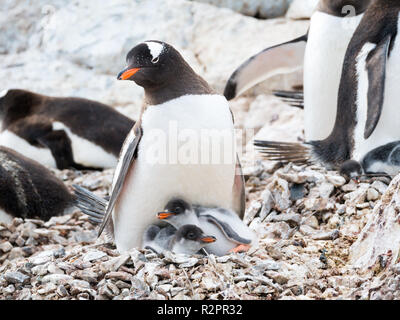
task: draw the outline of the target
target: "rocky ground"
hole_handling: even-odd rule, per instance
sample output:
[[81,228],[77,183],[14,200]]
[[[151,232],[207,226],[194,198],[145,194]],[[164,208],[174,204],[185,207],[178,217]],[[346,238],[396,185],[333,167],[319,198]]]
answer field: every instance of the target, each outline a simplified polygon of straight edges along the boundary
[[[95,227],[78,210],[67,216],[53,218],[49,221],[15,219],[11,225],[0,224],[0,299],[400,299],[400,267],[397,255],[380,255],[375,266],[366,270],[351,267],[351,249],[388,188],[388,181],[347,182],[336,173],[316,167],[283,166],[260,160],[252,147],[252,138],[286,141],[301,141],[303,137],[302,111],[290,107],[267,93],[272,89],[289,89],[301,83],[301,72],[295,74],[274,77],[231,103],[237,129],[247,129],[240,144],[244,151],[241,157],[246,177],[247,204],[246,221],[259,235],[259,245],[246,254],[231,254],[223,257],[181,256],[172,255],[158,256],[148,251],[137,250],[121,255],[103,238],[97,239]],[[58,0],[50,1],[5,0],[0,2],[0,89],[22,88],[54,96],[79,96],[93,99],[109,104],[130,117],[137,117],[143,91],[131,83],[115,81],[115,76],[124,65],[125,53],[138,42],[149,39],[160,39],[173,44],[189,62],[220,93],[228,77],[243,60],[264,48],[304,34],[309,26],[308,19],[314,0],[281,1],[282,7],[291,4],[285,17],[262,20],[236,13],[228,8],[250,15],[246,8],[253,10],[261,1],[246,1],[248,7],[237,7],[234,1],[216,1],[157,0],[145,1],[115,0],[109,4],[99,0],[75,1]],[[54,171],[68,185],[79,184],[104,197],[109,193],[113,171],[96,172]]]
[[[349,250],[372,213],[372,209],[388,187],[383,181],[353,182],[348,183],[335,172],[329,172],[317,167],[278,166],[269,162],[257,161],[254,166],[245,167],[248,207],[245,220],[259,235],[259,245],[246,254],[232,254],[220,257],[186,256],[170,254],[158,256],[150,251],[135,249],[122,255],[118,254],[113,245],[105,242],[103,238],[96,239],[96,229],[84,215],[77,211],[69,215],[53,218],[49,221],[15,219],[11,225],[0,225],[0,299],[400,299],[400,263],[388,269],[383,257],[373,269],[366,272],[358,271],[349,265]],[[76,183],[86,187],[101,196],[106,196],[111,183],[112,171],[82,173],[65,170],[61,172],[55,170],[56,174],[69,185]]]

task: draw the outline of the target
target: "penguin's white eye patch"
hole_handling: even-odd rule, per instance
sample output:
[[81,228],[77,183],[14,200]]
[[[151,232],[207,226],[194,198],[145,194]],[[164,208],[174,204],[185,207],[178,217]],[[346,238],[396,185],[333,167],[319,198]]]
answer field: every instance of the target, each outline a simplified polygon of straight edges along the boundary
[[156,57],[154,58],[150,61],[154,64],[158,63],[159,61],[159,57]]
[[[158,62],[157,58],[159,58],[160,54],[164,51],[164,45],[160,43],[151,41],[147,41],[149,42],[145,42],[149,50],[151,57],[152,55],[152,60],[150,60],[154,63],[156,63]],[[156,62],[153,61],[157,60]]]

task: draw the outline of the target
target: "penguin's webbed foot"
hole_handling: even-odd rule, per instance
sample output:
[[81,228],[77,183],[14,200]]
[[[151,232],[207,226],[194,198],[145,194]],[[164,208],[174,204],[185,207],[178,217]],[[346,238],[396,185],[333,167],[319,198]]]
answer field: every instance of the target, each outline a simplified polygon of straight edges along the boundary
[[247,244],[241,244],[239,245],[234,248],[230,250],[229,249],[229,253],[233,253],[246,252],[251,248],[251,246]]

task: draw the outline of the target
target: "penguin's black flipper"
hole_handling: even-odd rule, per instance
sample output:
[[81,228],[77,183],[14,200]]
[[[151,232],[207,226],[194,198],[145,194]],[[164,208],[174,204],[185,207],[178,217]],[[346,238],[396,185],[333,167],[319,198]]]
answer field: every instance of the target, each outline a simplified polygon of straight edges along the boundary
[[391,35],[387,35],[368,56],[366,62],[366,66],[368,73],[368,103],[367,120],[365,125],[364,138],[367,139],[371,136],[377,125],[380,118],[384,101],[384,96],[386,76],[386,65],[388,57],[390,44],[392,39]]
[[313,146],[305,143],[297,143],[279,142],[259,140],[255,140],[254,145],[259,148],[258,151],[262,154],[265,159],[272,161],[277,161],[281,162],[286,163],[290,162],[298,164],[309,164],[314,163],[313,158]]
[[251,57],[236,69],[230,77],[224,89],[224,96],[229,100],[233,99],[257,84],[275,75],[293,72],[302,68],[304,61],[304,57],[308,34],[288,42],[283,43],[266,49]]
[[97,196],[93,193],[77,185],[73,185],[74,192],[75,198],[75,206],[79,208],[82,212],[88,215],[90,220],[98,224],[100,224],[104,217],[105,209],[106,211],[107,202],[103,199]]
[[302,109],[304,109],[304,96],[303,91],[286,91],[276,90],[274,91],[273,92],[274,96],[280,98],[283,102],[287,103],[291,106],[296,107]]
[[138,121],[132,129],[128,135],[122,147],[118,163],[115,170],[112,186],[111,194],[110,199],[108,203],[104,217],[99,229],[98,236],[100,236],[106,226],[109,222],[111,218],[112,212],[116,202],[119,197],[121,191],[124,184],[126,175],[127,175],[129,170],[133,170],[135,158],[135,154],[137,153],[137,148],[141,139],[142,135],[141,121]]

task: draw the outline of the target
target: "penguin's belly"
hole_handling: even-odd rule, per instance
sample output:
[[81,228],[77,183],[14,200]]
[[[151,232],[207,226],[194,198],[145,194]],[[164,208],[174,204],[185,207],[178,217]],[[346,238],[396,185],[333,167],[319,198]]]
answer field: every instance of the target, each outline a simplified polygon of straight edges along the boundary
[[[174,197],[179,197],[193,204],[199,204],[207,206],[232,207],[232,189],[234,180],[236,156],[233,124],[228,104],[223,97],[216,95],[202,95],[200,96],[185,96],[157,106],[149,106],[143,116],[142,123],[143,135],[139,145],[138,154],[134,167],[127,176],[124,186],[113,213],[114,231],[117,248],[122,251],[141,246],[141,241],[144,230],[152,223],[156,222],[156,214],[163,209],[169,200]],[[225,140],[221,137],[214,139],[209,145],[204,137],[209,135],[214,138],[220,134],[228,136]]]
[[[357,116],[357,124],[355,128],[354,137],[355,143],[352,158],[359,161],[369,152],[374,149],[392,142],[400,140],[400,114],[398,108],[400,97],[399,85],[400,79],[400,43],[397,38],[394,45],[387,62],[386,71],[384,101],[381,116],[377,125],[373,133],[368,139],[364,139],[364,130],[367,117],[367,111],[368,107],[367,98],[367,87],[366,73],[360,74],[358,83],[359,85],[358,91]],[[384,164],[372,172],[378,170],[383,170],[390,174],[394,173]],[[376,47],[372,44],[365,44],[366,53]],[[362,61],[359,61],[360,69],[362,66]],[[397,166],[393,170],[398,173]]]
[[0,145],[7,147],[16,151],[27,157],[32,159],[42,164],[43,165],[51,167],[56,168],[56,163],[54,158],[50,150],[46,148],[39,148],[32,145],[27,141],[10,131],[6,130],[0,133]]
[[53,130],[64,130],[70,139],[74,162],[78,164],[83,165],[88,167],[103,168],[110,168],[115,167],[117,163],[117,159],[114,155],[110,153],[105,151],[104,149],[90,141],[75,134],[67,126],[60,122],[53,122]]
[[362,15],[352,17],[340,18],[321,12],[317,12],[312,16],[305,55],[304,70],[304,95],[305,105],[304,109],[305,125],[305,137],[307,141],[314,140],[323,140],[332,132],[336,117],[338,92],[344,58],[348,45],[354,32],[362,18]]

